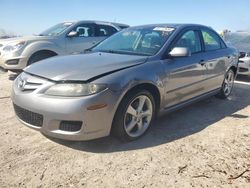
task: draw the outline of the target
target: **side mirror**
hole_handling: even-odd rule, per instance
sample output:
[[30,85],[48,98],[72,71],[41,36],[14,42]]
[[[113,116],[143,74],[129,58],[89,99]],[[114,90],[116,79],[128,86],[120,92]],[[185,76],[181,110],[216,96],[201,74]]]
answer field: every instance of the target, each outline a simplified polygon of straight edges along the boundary
[[172,49],[169,54],[171,57],[186,57],[191,56],[191,53],[189,49],[184,47],[176,47]]
[[69,32],[67,36],[69,37],[73,37],[77,36],[78,33],[75,31],[71,31],[70,34]]

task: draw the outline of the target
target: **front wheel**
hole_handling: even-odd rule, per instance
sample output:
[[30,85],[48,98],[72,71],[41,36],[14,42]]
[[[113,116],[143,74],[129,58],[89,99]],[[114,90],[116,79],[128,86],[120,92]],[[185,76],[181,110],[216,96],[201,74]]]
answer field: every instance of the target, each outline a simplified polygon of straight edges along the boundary
[[49,51],[40,51],[35,53],[30,57],[30,59],[28,61],[27,65],[30,65],[36,62],[52,57],[57,55],[56,53]]
[[134,140],[142,136],[147,131],[150,126],[155,114],[155,104],[154,99],[151,93],[145,90],[141,91],[140,91],[134,90],[136,91],[131,92],[127,95],[125,97],[120,104],[117,111],[113,122],[112,129],[112,133],[121,140],[130,141]]
[[232,91],[234,83],[235,78],[235,74],[233,70],[231,69],[230,69],[225,76],[221,89],[219,96],[221,98],[225,99],[229,97]]

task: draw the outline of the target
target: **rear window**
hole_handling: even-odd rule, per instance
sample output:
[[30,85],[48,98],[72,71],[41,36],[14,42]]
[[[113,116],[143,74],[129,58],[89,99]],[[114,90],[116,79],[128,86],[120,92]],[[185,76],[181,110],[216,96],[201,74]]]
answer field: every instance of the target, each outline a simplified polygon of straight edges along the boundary
[[217,50],[219,49],[226,48],[226,45],[225,44],[219,36],[214,32],[207,30],[206,31],[202,30],[202,35],[204,42],[206,52],[207,51]]

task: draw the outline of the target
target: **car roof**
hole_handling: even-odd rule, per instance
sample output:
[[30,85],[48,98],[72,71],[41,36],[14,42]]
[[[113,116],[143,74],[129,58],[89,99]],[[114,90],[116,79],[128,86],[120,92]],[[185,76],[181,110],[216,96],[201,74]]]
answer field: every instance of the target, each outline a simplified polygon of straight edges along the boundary
[[110,25],[114,25],[120,27],[120,26],[129,27],[129,25],[121,23],[112,22],[104,21],[90,20],[81,20],[79,21],[64,21],[64,23],[70,22],[73,23],[90,23],[101,24]]
[[150,24],[137,26],[133,26],[136,27],[140,28],[147,27],[168,27],[172,28],[181,29],[187,27],[203,27],[212,29],[211,28],[211,27],[199,24],[190,24],[174,23],[164,23],[160,24]]

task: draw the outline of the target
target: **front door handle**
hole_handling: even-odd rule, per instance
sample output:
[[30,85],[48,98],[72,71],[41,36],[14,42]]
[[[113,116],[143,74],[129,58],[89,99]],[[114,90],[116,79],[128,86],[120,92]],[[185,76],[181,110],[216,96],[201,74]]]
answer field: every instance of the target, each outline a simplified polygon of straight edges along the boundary
[[205,60],[200,60],[199,64],[203,66],[205,65]]

